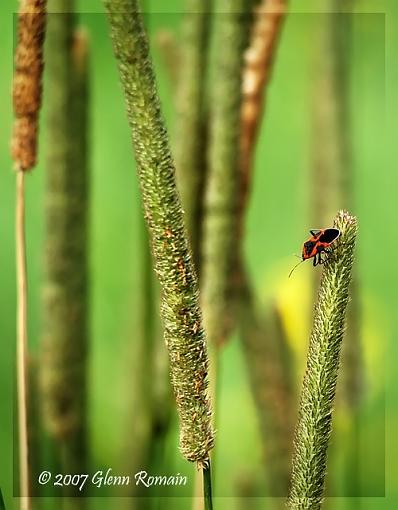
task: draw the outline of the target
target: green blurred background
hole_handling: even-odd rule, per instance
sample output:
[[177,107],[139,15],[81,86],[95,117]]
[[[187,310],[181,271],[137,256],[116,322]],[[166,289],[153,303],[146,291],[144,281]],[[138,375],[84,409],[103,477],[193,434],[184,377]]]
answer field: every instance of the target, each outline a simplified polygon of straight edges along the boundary
[[[365,365],[365,386],[359,433],[361,449],[361,496],[351,508],[395,508],[398,503],[398,425],[396,364],[398,349],[392,340],[396,329],[396,249],[398,244],[394,219],[398,182],[395,131],[398,112],[395,94],[398,84],[396,56],[398,41],[398,11],[396,2],[356,0],[354,17],[351,94],[352,102],[355,196],[355,211],[359,218],[358,271],[361,287],[363,357]],[[124,442],[125,395],[128,390],[128,369],[125,360],[129,342],[133,342],[138,298],[137,247],[140,242],[140,202],[124,103],[101,1],[87,0],[79,4],[80,21],[90,35],[92,84],[91,99],[91,163],[90,260],[91,282],[90,410],[91,464],[94,470],[119,466]],[[311,189],[313,66],[323,2],[291,0],[267,97],[266,113],[258,143],[254,183],[247,220],[246,253],[251,276],[262,302],[276,296],[286,314],[285,321],[295,359],[297,390],[303,374],[311,313],[309,289],[313,270],[310,263],[302,265],[291,280],[286,279],[309,228],[322,226],[311,224]],[[0,385],[1,389],[0,434],[0,482],[8,508],[13,508],[13,415],[15,331],[14,195],[15,179],[9,154],[9,142],[12,119],[11,97],[13,34],[13,12],[17,9],[16,1],[1,1],[0,58],[0,168],[0,272]],[[216,502],[216,509],[235,506],[234,481],[241,476],[261,476],[261,456],[255,411],[238,338],[234,337],[224,350],[221,364],[221,395],[218,406],[217,464],[215,495],[224,496]],[[39,164],[26,181],[27,238],[29,279],[29,337],[32,350],[37,346],[40,320],[39,311],[43,231],[43,158],[45,151],[45,131],[41,130]],[[147,21],[153,38],[162,27],[178,32],[183,0],[149,0]],[[332,495],[341,497],[344,483],[340,456],[346,446],[338,441],[340,429],[344,429],[344,416],[335,417],[328,474],[333,486]],[[174,117],[173,91],[156,47],[153,52],[163,110],[171,134]],[[173,466],[169,471],[193,474],[193,469],[178,455],[178,432],[176,428],[169,438],[168,451]],[[120,498],[93,499],[92,508],[119,508]],[[190,508],[190,499],[179,498],[158,507]],[[345,508],[346,499],[337,497],[329,499],[328,508]],[[265,500],[257,500],[258,507],[267,508]]]

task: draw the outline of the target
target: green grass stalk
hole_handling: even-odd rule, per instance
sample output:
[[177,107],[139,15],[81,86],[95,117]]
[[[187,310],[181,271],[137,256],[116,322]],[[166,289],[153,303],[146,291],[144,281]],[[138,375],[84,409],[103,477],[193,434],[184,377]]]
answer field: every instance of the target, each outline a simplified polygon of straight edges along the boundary
[[[312,146],[311,181],[312,190],[310,208],[310,218],[313,228],[326,228],[333,213],[340,204],[338,176],[340,172],[339,143],[337,129],[337,105],[339,98],[334,86],[334,80],[333,76],[334,68],[333,61],[334,57],[331,42],[331,14],[324,14],[318,27],[318,34],[319,44],[314,47],[316,53],[314,57],[314,99],[312,109]],[[314,276],[314,289],[319,283],[319,277],[317,272]]]
[[87,410],[86,395],[87,377],[86,368],[88,345],[88,258],[87,251],[88,229],[88,119],[87,115],[88,97],[88,75],[87,40],[83,33],[75,33],[75,27],[72,1],[61,0],[52,2],[52,8],[60,12],[49,14],[48,27],[48,43],[46,55],[48,92],[47,97],[47,150],[45,208],[45,259],[42,307],[43,321],[40,378],[45,428],[57,445],[58,460],[64,473],[80,473],[86,470],[86,416]]
[[[354,1],[332,0],[330,6],[333,13],[329,15],[331,27],[331,46],[334,57],[333,62],[333,83],[337,98],[336,107],[336,139],[339,157],[339,163],[336,168],[338,175],[340,206],[355,211],[354,176],[354,167],[352,141],[352,123],[350,111],[350,92],[352,51],[353,17]],[[360,298],[360,283],[358,279],[358,273],[354,272],[353,279],[350,290],[351,300],[348,306],[347,317],[347,341],[343,344],[342,359],[342,378],[341,393],[349,414],[346,461],[345,460],[344,491],[345,495],[354,496],[350,500],[350,506],[357,509],[360,500],[353,498],[360,495],[360,485],[359,416],[363,390],[363,357],[361,343],[360,320],[361,313]]]
[[206,69],[207,65],[211,0],[185,0],[184,15],[181,29],[180,62],[176,99],[176,109],[175,158],[178,188],[180,192],[185,215],[186,226],[189,234],[196,267],[199,270],[199,246],[201,229],[202,209],[202,199],[206,165],[206,138],[205,134],[207,118],[205,111]]
[[[336,99],[336,151],[339,155],[336,170],[338,175],[339,191],[339,200],[343,207],[354,208],[354,181],[352,147],[352,123],[350,113],[350,72],[352,25],[353,13],[345,11],[353,8],[353,1],[331,0],[331,12],[329,16],[331,45],[331,49],[333,56],[333,71],[332,78]],[[357,299],[348,306],[348,328],[347,333],[351,337],[343,351],[344,375],[343,379],[344,385],[344,396],[349,408],[353,410],[357,407],[360,400],[362,383],[361,364],[361,349],[359,343],[359,300]],[[351,287],[351,295],[357,296],[359,290],[358,283],[355,279]]]
[[104,0],[110,24],[114,50],[118,63],[132,137],[146,220],[152,248],[155,270],[161,286],[161,311],[164,327],[164,337],[169,353],[171,377],[180,423],[180,451],[187,460],[197,462],[200,467],[206,466],[210,450],[213,446],[214,436],[211,421],[211,410],[207,392],[208,356],[198,297],[198,284],[183,220],[183,214],[175,180],[175,171],[167,133],[161,113],[152,63],[150,58],[148,41],[137,0]]
[[304,377],[299,409],[299,415],[295,433],[291,483],[287,506],[291,510],[316,510],[321,508],[326,473],[327,451],[331,433],[332,417],[340,359],[340,354],[345,324],[346,310],[349,298],[349,288],[354,258],[354,251],[358,227],[356,218],[344,211],[339,211],[333,225],[340,230],[341,234],[331,255],[324,265],[317,302],[315,307],[312,333],[310,338],[306,372]]
[[286,354],[286,340],[278,329],[278,325],[273,311],[267,317],[259,313],[250,285],[245,278],[242,285],[239,322],[241,338],[248,369],[248,374],[257,411],[259,423],[259,427],[269,488],[267,493],[272,497],[286,497],[289,483],[291,454],[294,426],[293,416],[294,402],[289,370],[290,366]]
[[[146,227],[140,210],[139,227],[139,242],[137,246],[137,261],[139,276],[138,289],[138,303],[134,310],[137,317],[133,340],[129,346],[128,385],[129,398],[126,403],[128,411],[127,421],[123,446],[123,458],[128,472],[135,473],[144,468],[149,468],[150,463],[153,438],[154,421],[156,417],[156,403],[154,397],[154,385],[156,377],[155,364],[156,323],[155,319],[156,315],[152,265]],[[144,498],[143,500],[133,499],[127,505],[131,508],[145,508],[150,499]],[[145,495],[142,488],[133,484],[128,490],[128,495],[134,498]]]
[[240,125],[242,90],[243,53],[248,43],[252,3],[244,0],[217,0],[216,5],[217,14],[214,21],[214,70],[212,81],[209,135],[209,154],[204,206],[204,217],[202,257],[202,292],[201,296],[204,316],[204,322],[210,345],[216,349],[222,345],[227,339],[233,323],[233,314],[232,310],[234,291],[232,279],[234,265],[236,261],[235,250],[239,193],[240,167]]
[[353,17],[353,13],[348,11],[353,10],[354,0],[330,0],[329,30],[332,71],[332,83],[336,100],[336,141],[337,165],[336,170],[337,174],[339,198],[344,207],[352,206],[354,190],[353,186],[352,151],[352,125],[350,111],[351,54],[351,45]]
[[[313,173],[311,181],[313,186],[311,210],[314,215],[312,226],[327,226],[331,211],[341,207],[354,211],[354,165],[352,153],[352,124],[350,111],[351,49],[353,15],[352,11],[354,2],[342,0],[326,0],[325,5],[330,12],[324,15],[319,34],[320,42],[317,51],[316,100],[314,104],[314,148]],[[346,456],[343,494],[349,495],[359,495],[360,490],[359,473],[358,417],[363,387],[363,365],[360,336],[360,287],[357,274],[354,274],[350,292],[352,298],[347,311],[347,340],[343,345],[341,379],[338,396],[344,403],[348,414],[349,430],[346,435],[347,452]],[[314,274],[315,289],[319,282],[318,273]],[[357,506],[359,501],[352,499],[352,504]]]

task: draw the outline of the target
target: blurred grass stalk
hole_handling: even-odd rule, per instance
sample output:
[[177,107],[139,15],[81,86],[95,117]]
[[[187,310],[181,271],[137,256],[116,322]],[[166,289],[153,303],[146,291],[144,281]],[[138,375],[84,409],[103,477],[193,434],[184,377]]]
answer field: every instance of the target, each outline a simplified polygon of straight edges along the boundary
[[[350,93],[352,54],[353,15],[354,0],[333,0],[331,6],[334,12],[331,18],[332,47],[335,58],[333,78],[337,95],[339,99],[337,103],[337,127],[336,131],[340,157],[339,175],[341,207],[351,210],[355,210],[354,179],[354,165],[352,139],[352,124],[350,106]],[[352,507],[357,509],[359,500],[354,498],[361,496],[360,477],[360,416],[360,408],[362,400],[363,378],[363,358],[361,342],[360,320],[361,316],[360,293],[360,283],[358,279],[358,271],[354,271],[350,290],[351,300],[348,306],[347,317],[347,341],[343,344],[342,359],[342,395],[349,414],[349,429],[347,435],[347,448],[345,464],[345,473],[343,477],[344,489],[344,494],[351,497],[349,501]]]
[[[42,307],[43,323],[42,332],[40,377],[44,424],[47,431],[55,442],[60,469],[65,473],[85,473],[87,468],[87,445],[86,436],[87,402],[88,302],[88,256],[87,252],[88,232],[89,185],[88,166],[88,55],[87,39],[84,33],[75,30],[74,2],[70,0],[52,0],[48,23],[48,37],[46,49],[47,79],[47,154],[45,200],[45,259]],[[83,498],[71,498],[70,507],[83,506]],[[66,487],[64,495],[71,494]]]
[[[311,180],[313,184],[312,202],[313,225],[317,227],[326,226],[333,211],[337,208],[355,210],[354,195],[354,167],[352,141],[352,127],[350,107],[351,59],[351,48],[354,0],[326,0],[325,4],[330,13],[323,15],[323,21],[320,25],[320,43],[317,49],[316,81],[313,130],[314,128],[313,175]],[[363,373],[360,337],[360,292],[357,272],[354,272],[350,293],[352,298],[347,311],[347,340],[343,346],[342,357],[342,369],[340,391],[349,415],[349,429],[346,437],[347,451],[345,461],[345,473],[343,477],[345,495],[360,496],[359,467],[359,417],[361,398]],[[314,278],[316,287],[319,281],[317,273]],[[357,500],[352,500],[353,505],[357,505]]]
[[[235,259],[239,182],[239,160],[240,152],[239,143],[241,130],[240,123],[242,94],[241,89],[243,62],[243,53],[248,44],[251,14],[253,5],[252,1],[236,0],[219,0],[214,3],[217,14],[214,21],[214,72],[211,80],[209,141],[208,154],[208,168],[204,201],[204,222],[202,242],[202,263],[201,296],[205,329],[216,358],[212,362],[216,365],[217,351],[227,340],[231,331],[234,314],[232,310],[234,293],[232,277]],[[212,384],[216,383],[213,376]]]
[[[17,298],[17,343],[16,347],[18,426],[20,509],[29,509],[31,505],[30,495],[31,491],[29,470],[30,464],[28,420],[29,396],[29,388],[27,304],[27,275],[25,225],[25,191],[24,174],[35,166],[37,157],[38,118],[41,105],[43,60],[43,46],[46,21],[46,0],[20,0],[18,19],[18,39],[15,55],[15,67],[13,79],[13,98],[14,120],[11,144],[11,154],[15,164],[16,174],[16,216],[15,223]],[[4,503],[1,496],[2,507]]]
[[289,361],[284,355],[287,348],[286,337],[278,328],[276,311],[272,309],[266,314],[260,314],[251,289],[246,277],[243,282],[243,288],[241,292],[240,319],[240,329],[243,348],[247,363],[249,377],[260,426],[260,434],[268,483],[268,496],[273,497],[286,497],[288,490],[293,433],[294,402],[291,381],[291,367]]
[[211,0],[186,0],[184,4],[184,12],[181,30],[181,43],[179,47],[179,70],[177,83],[176,108],[175,159],[177,175],[177,182],[185,214],[185,224],[189,234],[196,268],[199,273],[201,221],[202,217],[202,200],[204,183],[206,175],[206,130],[207,116],[205,111],[206,107],[206,75],[211,15]]
[[[341,172],[340,145],[342,134],[338,133],[338,121],[337,121],[340,97],[335,85],[336,81],[334,76],[335,68],[334,61],[336,57],[332,43],[332,28],[334,13],[320,14],[322,19],[318,26],[319,44],[314,46],[315,51],[314,62],[314,100],[312,110],[312,148],[311,183],[313,192],[311,193],[310,214],[311,225],[315,228],[326,227],[329,223],[333,213],[340,202],[340,183],[339,176]],[[314,273],[315,287],[319,282],[318,273]],[[324,3],[329,4],[330,0]]]
[[327,451],[331,433],[332,413],[335,395],[341,348],[345,324],[346,310],[349,298],[349,291],[357,232],[357,219],[344,211],[340,211],[335,218],[334,227],[340,229],[341,234],[335,248],[324,265],[317,302],[315,307],[312,333],[310,338],[306,372],[304,377],[300,402],[298,422],[295,433],[291,483],[287,505],[290,510],[316,510],[321,508],[326,473]]
[[263,116],[267,87],[271,79],[273,63],[275,56],[283,22],[286,14],[287,4],[285,0],[261,0],[254,10],[254,19],[251,30],[249,46],[245,52],[242,82],[242,93],[240,151],[240,172],[241,176],[240,191],[240,226],[239,235],[242,235],[245,209],[249,198],[255,155],[255,148]]
[[314,215],[315,226],[326,225],[336,207],[347,207],[351,205],[354,197],[353,180],[352,135],[352,127],[350,111],[350,72],[351,60],[352,12],[341,12],[354,4],[351,0],[325,0],[325,6],[330,12],[322,15],[322,21],[319,25],[319,44],[316,48],[315,65],[315,83],[313,115],[313,173],[311,179],[314,189],[311,211]]
[[208,357],[198,297],[198,285],[188,240],[184,227],[183,214],[175,181],[175,172],[167,133],[161,113],[155,78],[149,51],[149,46],[137,0],[104,0],[110,25],[115,55],[118,61],[121,82],[124,90],[128,118],[131,130],[137,168],[141,189],[146,221],[149,233],[156,273],[161,287],[161,311],[164,327],[164,337],[169,354],[171,377],[180,423],[180,451],[187,460],[195,462],[206,472],[210,464],[209,452],[213,446],[214,435],[211,423],[211,408],[207,393]]
[[[159,352],[159,328],[156,319],[157,311],[156,306],[157,302],[154,285],[151,258],[148,235],[143,217],[140,210],[139,227],[140,236],[137,253],[139,280],[138,290],[139,300],[138,305],[134,312],[137,317],[137,324],[134,330],[134,338],[129,347],[128,381],[127,424],[123,446],[123,461],[126,466],[126,472],[136,473],[145,468],[149,472],[157,472],[163,468],[159,454],[163,449],[168,430],[170,414],[170,399],[163,393],[160,399],[158,384],[167,385],[166,375],[158,367],[159,361],[157,357],[167,353]],[[143,508],[150,503],[150,498],[126,500],[126,507],[135,508]],[[144,495],[141,487],[134,484],[128,490],[131,497],[136,498]]]
[[249,370],[248,372],[258,413],[266,470],[268,476],[270,495],[283,497],[287,495],[290,469],[290,458],[293,428],[293,395],[290,377],[290,365],[286,342],[276,308],[271,309],[265,318],[261,318],[249,278],[244,268],[243,253],[244,221],[249,198],[254,165],[256,143],[263,115],[267,87],[271,78],[272,67],[287,6],[283,0],[267,0],[259,3],[255,10],[249,46],[245,53],[242,88],[243,94],[241,114],[239,215],[238,219],[237,244],[239,248],[238,277],[240,284],[240,329],[243,346]]
[[157,32],[155,40],[156,47],[161,57],[161,63],[164,69],[173,92],[173,97],[175,97],[175,92],[178,87],[179,75],[181,71],[180,58],[180,48],[178,45],[175,33],[168,29],[163,28]]

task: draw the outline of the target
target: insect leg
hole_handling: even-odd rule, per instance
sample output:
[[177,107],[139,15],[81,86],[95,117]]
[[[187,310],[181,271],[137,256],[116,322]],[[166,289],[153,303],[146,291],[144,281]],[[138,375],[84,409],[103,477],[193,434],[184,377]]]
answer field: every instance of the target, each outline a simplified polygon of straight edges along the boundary
[[325,248],[324,251],[326,255],[324,260],[323,261],[323,262],[327,261],[330,257],[333,257],[333,255],[332,255],[334,250],[330,248]]

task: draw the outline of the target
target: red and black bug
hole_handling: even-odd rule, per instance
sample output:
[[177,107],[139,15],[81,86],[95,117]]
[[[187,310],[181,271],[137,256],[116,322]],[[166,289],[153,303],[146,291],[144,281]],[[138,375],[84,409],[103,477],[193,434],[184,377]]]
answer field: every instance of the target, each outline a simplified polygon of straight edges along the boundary
[[327,228],[329,229],[310,230],[312,237],[304,243],[302,251],[302,260],[294,266],[289,275],[289,278],[298,265],[308,259],[313,258],[313,266],[324,263],[325,259],[322,259],[322,252],[331,253],[329,248],[332,243],[337,240],[340,235],[340,230],[336,228]]

